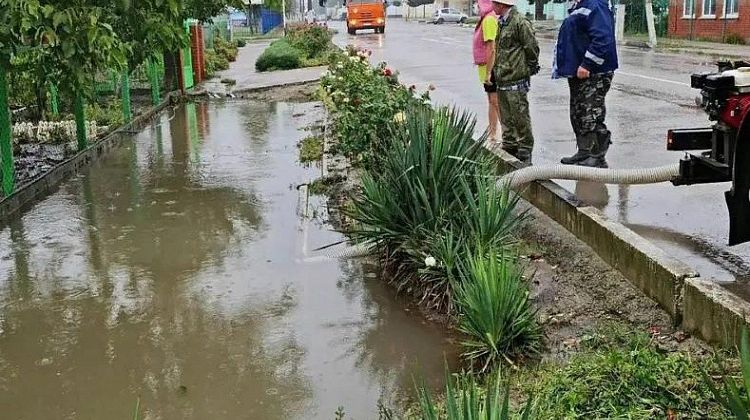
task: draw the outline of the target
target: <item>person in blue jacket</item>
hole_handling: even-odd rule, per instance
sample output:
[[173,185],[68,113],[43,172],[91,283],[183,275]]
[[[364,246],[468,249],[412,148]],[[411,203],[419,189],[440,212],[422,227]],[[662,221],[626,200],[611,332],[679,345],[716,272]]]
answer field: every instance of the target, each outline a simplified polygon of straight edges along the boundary
[[614,32],[614,17],[607,0],[578,0],[574,4],[560,27],[553,64],[553,78],[567,78],[570,92],[570,121],[576,137],[577,149],[576,154],[561,159],[561,163],[593,167],[608,167],[605,157],[611,141],[611,134],[605,123],[606,110],[605,98],[610,88],[614,72],[619,67]]

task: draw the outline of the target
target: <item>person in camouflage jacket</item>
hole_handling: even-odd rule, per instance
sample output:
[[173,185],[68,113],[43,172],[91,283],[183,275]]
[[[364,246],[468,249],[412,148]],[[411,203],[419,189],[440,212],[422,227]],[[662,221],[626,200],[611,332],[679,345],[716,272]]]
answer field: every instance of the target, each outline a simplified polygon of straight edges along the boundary
[[502,132],[502,148],[523,161],[530,162],[534,142],[529,111],[528,94],[530,87],[530,77],[539,72],[539,49],[532,23],[518,12],[514,5],[515,0],[492,0],[495,11],[499,18],[499,30],[496,42],[495,79],[497,84]]

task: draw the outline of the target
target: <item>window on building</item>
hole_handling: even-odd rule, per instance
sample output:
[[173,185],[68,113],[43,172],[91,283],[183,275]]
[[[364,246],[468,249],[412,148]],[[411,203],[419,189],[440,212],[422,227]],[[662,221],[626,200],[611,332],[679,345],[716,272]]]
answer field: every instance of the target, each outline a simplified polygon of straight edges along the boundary
[[707,17],[715,17],[716,13],[716,0],[703,0],[703,3],[702,16]]
[[691,18],[695,17],[695,0],[683,0],[683,17]]
[[727,18],[734,18],[738,17],[738,6],[739,0],[724,0],[724,10],[723,15]]

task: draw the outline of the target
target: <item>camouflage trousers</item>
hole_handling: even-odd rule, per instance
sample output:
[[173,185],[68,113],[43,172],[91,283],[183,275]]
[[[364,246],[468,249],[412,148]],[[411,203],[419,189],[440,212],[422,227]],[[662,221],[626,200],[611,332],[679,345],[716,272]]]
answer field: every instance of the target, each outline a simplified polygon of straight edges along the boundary
[[527,92],[523,91],[498,90],[498,101],[502,134],[502,140],[503,148],[517,149],[529,154],[533,147],[534,140],[532,132]]
[[588,141],[594,143],[585,147],[594,153],[605,152],[610,142],[611,134],[605,123],[606,111],[605,98],[610,88],[613,77],[612,73],[592,75],[588,79],[568,78],[570,94],[570,119],[572,127],[579,145]]

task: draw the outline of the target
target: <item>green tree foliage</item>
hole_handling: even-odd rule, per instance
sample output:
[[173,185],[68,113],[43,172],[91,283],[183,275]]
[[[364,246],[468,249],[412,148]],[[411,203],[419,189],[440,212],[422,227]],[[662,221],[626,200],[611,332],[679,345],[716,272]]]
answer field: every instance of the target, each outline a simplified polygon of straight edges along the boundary
[[40,3],[36,0],[0,0],[0,64],[5,65],[9,64],[12,56],[25,44],[29,44],[29,34],[35,26],[35,22],[38,18],[40,14]]
[[119,37],[127,46],[128,56],[127,61],[131,69],[142,63],[149,57],[161,54],[165,51],[176,51],[187,43],[187,37],[183,28],[182,5],[180,0],[122,0],[114,2],[110,0],[98,0],[99,6],[108,8],[110,23]]

